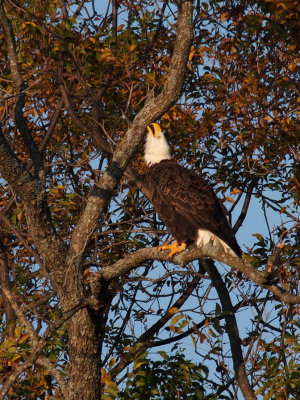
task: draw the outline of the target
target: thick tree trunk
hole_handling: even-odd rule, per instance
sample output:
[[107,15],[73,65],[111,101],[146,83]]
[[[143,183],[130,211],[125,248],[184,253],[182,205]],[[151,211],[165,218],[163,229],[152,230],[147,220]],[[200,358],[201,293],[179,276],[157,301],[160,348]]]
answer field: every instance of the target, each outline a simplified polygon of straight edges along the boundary
[[[70,371],[68,384],[69,388],[69,396],[68,400],[99,400],[101,389],[101,354],[104,337],[108,311],[113,297],[108,283],[101,282],[95,285],[92,295],[93,300],[93,308],[87,307],[78,311],[68,322],[68,329],[70,352]],[[80,298],[80,290],[77,294],[77,298]]]
[[68,324],[68,328],[70,349],[70,363],[71,367],[69,379],[69,400],[96,400],[100,399],[101,378],[100,359],[101,334],[97,323],[89,311],[85,308],[77,312],[71,319]]

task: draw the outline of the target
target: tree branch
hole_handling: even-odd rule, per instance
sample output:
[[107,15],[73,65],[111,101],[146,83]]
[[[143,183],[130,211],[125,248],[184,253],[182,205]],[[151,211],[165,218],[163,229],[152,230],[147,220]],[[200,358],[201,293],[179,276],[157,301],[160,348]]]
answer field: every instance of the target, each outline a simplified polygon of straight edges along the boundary
[[180,2],[178,9],[178,13],[177,34],[168,74],[165,87],[161,93],[156,97],[148,101],[137,115],[128,130],[123,140],[118,146],[113,156],[112,161],[102,177],[99,181],[89,197],[84,211],[74,232],[71,239],[69,257],[69,263],[73,262],[75,257],[79,268],[81,258],[92,234],[96,228],[99,217],[106,209],[109,203],[114,191],[118,185],[123,174],[143,136],[147,125],[156,120],[168,110],[177,100],[181,93],[185,72],[187,60],[193,35],[192,26],[192,0]]
[[59,4],[62,11],[63,18],[66,19],[69,17],[68,14],[67,8],[64,0],[59,0]]
[[112,7],[112,29],[114,40],[112,43],[113,45],[113,51],[116,56],[117,46],[117,37],[118,11],[118,0],[113,0],[111,1]]
[[90,281],[95,281],[101,279],[109,281],[129,272],[143,263],[148,260],[153,260],[168,261],[178,265],[183,266],[197,259],[210,258],[228,265],[234,269],[243,273],[258,285],[263,288],[271,292],[283,302],[294,304],[300,303],[300,294],[294,295],[287,292],[277,285],[268,283],[269,273],[260,271],[240,258],[234,257],[229,254],[224,252],[221,247],[217,247],[209,243],[202,248],[192,247],[191,249],[174,256],[172,259],[168,258],[168,251],[160,252],[157,247],[139,249],[134,252],[127,255],[124,258],[113,264],[104,268],[98,272],[94,274]]
[[254,177],[247,189],[245,200],[240,214],[233,228],[233,232],[236,233],[243,223],[247,214],[247,213],[250,203],[252,196],[252,194],[253,190],[257,183],[258,179],[257,177]]
[[[12,372],[7,378],[0,391],[0,400],[3,400],[8,392],[11,386],[22,372],[29,368],[37,361],[48,342],[48,338],[64,323],[70,319],[73,315],[81,309],[87,306],[87,302],[80,302],[64,313],[62,317],[50,325],[41,338],[37,334],[19,306],[13,297],[12,293],[6,290],[5,293],[21,323],[29,334],[33,344],[34,344],[33,348],[29,357]],[[58,384],[62,384],[61,389],[64,395],[64,399],[68,399],[68,394],[67,387],[61,374],[57,369],[57,374],[54,376],[58,383]],[[47,364],[49,369],[50,366],[48,362],[45,363],[45,357],[42,356],[39,363],[42,363]]]
[[146,181],[146,180],[140,178],[134,171],[129,168],[128,167],[124,173],[124,177],[128,180],[129,184],[135,185],[148,199],[151,199],[152,195],[152,193],[149,186]]
[[46,133],[39,146],[39,150],[42,154],[43,153],[53,133],[59,118],[61,111],[63,103],[63,99],[61,98],[58,103],[58,104],[50,121],[50,123]]
[[98,133],[94,128],[89,127],[85,124],[84,124],[76,114],[73,108],[68,94],[64,84],[62,82],[59,86],[65,106],[68,112],[72,119],[79,129],[83,131],[88,136],[92,137],[97,147],[102,151],[110,155],[111,155],[113,150],[111,145],[105,140],[103,136],[99,135],[99,131]]
[[[51,119],[49,126],[45,135],[43,139],[38,148],[41,153],[43,153],[54,131],[57,122],[61,112],[61,108],[63,103],[62,99],[59,100],[58,106],[52,118]],[[10,211],[12,206],[15,202],[15,198],[11,198],[5,205],[2,211],[2,215],[6,214]],[[26,166],[27,172],[28,170],[29,172],[33,165],[33,161],[31,159]]]
[[12,26],[7,16],[3,4],[3,0],[0,3],[0,21],[4,28],[6,36],[7,49],[10,61],[11,72],[13,81],[16,89],[18,93],[19,92],[23,82],[19,65],[17,57],[16,48]]
[[45,277],[46,275],[49,279],[49,275],[45,268],[43,264],[43,262],[39,256],[36,252],[28,243],[19,232],[15,229],[14,225],[10,222],[10,220],[0,213],[0,220],[2,220],[11,230],[23,245],[26,250],[33,256],[35,261],[40,267],[44,274]]
[[60,372],[50,360],[44,356],[39,356],[37,360],[37,364],[38,364],[50,372],[50,373],[54,378],[58,384],[62,393],[65,399],[69,398],[68,397],[68,387],[67,383],[64,379],[62,374]]

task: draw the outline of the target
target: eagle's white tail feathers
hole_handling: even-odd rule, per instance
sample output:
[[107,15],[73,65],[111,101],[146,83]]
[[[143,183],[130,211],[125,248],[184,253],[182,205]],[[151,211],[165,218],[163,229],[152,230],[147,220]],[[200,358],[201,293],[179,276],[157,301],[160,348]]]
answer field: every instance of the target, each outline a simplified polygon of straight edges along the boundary
[[211,232],[207,230],[203,229],[198,229],[198,233],[197,237],[196,242],[197,247],[201,247],[204,246],[210,242],[212,242],[213,246],[218,244],[222,246],[225,252],[226,252],[235,257],[238,257],[236,253],[221,239]]

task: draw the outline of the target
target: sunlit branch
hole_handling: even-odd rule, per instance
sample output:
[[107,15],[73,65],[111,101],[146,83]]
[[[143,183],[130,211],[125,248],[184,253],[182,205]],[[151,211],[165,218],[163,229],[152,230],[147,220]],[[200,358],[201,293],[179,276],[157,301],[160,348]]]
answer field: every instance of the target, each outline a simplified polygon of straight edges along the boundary
[[104,268],[100,271],[94,274],[94,279],[96,280],[100,279],[109,280],[113,279],[131,271],[139,266],[144,262],[148,260],[155,260],[166,261],[183,266],[192,261],[198,259],[202,259],[208,257],[226,264],[234,269],[243,273],[251,280],[263,288],[270,291],[281,300],[287,303],[291,303],[295,304],[300,302],[300,295],[294,295],[289,293],[282,288],[274,284],[268,282],[269,276],[269,272],[261,272],[240,258],[234,257],[215,246],[208,244],[202,248],[193,248],[178,255],[176,255],[171,259],[168,257],[167,252],[160,252],[157,247],[139,249],[132,253],[127,255],[121,260],[111,265]]

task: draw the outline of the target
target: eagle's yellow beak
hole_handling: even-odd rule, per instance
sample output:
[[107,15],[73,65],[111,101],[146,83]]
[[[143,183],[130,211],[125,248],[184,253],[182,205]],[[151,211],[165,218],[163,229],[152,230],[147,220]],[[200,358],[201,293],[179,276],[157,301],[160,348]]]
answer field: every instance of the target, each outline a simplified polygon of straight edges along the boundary
[[157,123],[154,123],[150,124],[150,126],[147,126],[147,129],[150,134],[157,138],[159,138],[161,133],[162,132],[159,124]]

